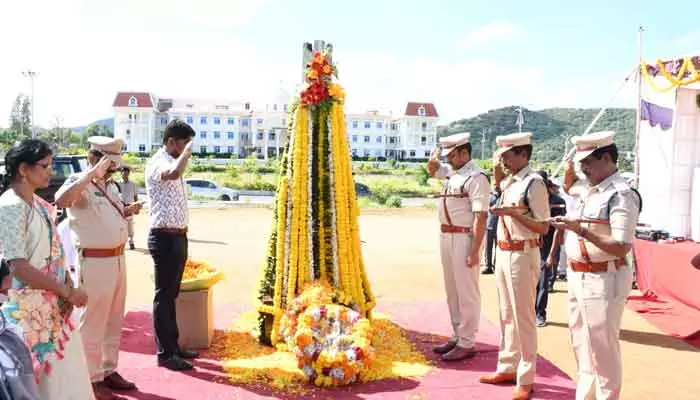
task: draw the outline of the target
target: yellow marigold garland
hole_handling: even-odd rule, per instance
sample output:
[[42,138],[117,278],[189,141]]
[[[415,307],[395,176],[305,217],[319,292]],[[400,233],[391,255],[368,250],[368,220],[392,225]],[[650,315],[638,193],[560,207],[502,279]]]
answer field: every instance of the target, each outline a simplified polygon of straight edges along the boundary
[[[663,93],[671,90],[676,87],[688,85],[696,82],[700,82],[700,73],[696,69],[692,58],[685,58],[677,76],[675,76],[666,69],[666,64],[661,60],[657,60],[657,68],[661,73],[671,84],[670,86],[662,88],[656,85],[653,78],[649,75],[647,63],[641,62],[640,67],[643,76],[644,76],[652,90]],[[688,70],[690,73],[690,77],[684,80],[683,78]]]

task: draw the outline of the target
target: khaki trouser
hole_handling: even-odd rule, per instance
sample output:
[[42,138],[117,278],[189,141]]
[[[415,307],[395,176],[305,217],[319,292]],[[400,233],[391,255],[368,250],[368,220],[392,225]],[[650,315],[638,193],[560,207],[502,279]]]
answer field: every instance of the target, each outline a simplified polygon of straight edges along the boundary
[[572,344],[578,367],[578,378],[576,400],[615,400],[620,398],[622,379],[622,369],[619,336],[621,320],[625,305],[625,301],[631,290],[632,282],[632,271],[630,267],[624,266],[618,269],[611,262],[606,273],[585,273],[567,270],[569,324]]
[[100,381],[113,372],[117,366],[123,320],[125,308],[126,288],[125,256],[98,258],[87,258],[80,256],[80,266],[81,285],[88,295],[88,302],[81,315],[79,327],[82,337],[89,371],[92,382]]
[[452,339],[457,341],[458,347],[471,348],[475,343],[475,337],[479,326],[481,302],[479,284],[479,269],[478,264],[469,268],[466,263],[472,240],[472,236],[460,233],[440,233],[440,248],[447,302],[453,329],[453,335]]
[[516,373],[518,385],[529,385],[534,382],[537,354],[537,335],[535,321],[535,307],[536,287],[539,279],[540,269],[540,253],[538,247],[526,247],[526,251],[511,251],[497,250],[495,270],[499,304],[501,338],[498,359],[497,373]]
[[130,242],[133,242],[134,232],[134,222],[133,217],[127,217],[127,227],[128,237]]

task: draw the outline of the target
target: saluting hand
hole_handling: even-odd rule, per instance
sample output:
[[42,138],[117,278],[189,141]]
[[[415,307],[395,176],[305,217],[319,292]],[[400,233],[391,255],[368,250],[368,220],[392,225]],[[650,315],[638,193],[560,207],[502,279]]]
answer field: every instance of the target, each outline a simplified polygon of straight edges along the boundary
[[437,171],[439,169],[440,165],[439,157],[441,149],[437,146],[431,153],[430,157],[427,164],[427,168],[429,175],[433,176]]
[[108,157],[103,157],[87,172],[97,179],[102,179],[106,174],[111,166],[112,162]]
[[183,153],[186,157],[189,157],[192,153],[194,144],[194,140],[190,140],[185,146]]

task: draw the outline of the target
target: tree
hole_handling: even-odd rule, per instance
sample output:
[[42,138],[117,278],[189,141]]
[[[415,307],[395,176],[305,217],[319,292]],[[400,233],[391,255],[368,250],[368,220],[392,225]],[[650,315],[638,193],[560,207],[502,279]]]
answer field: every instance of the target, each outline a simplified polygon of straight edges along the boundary
[[7,131],[7,138],[13,142],[22,139],[31,137],[31,105],[29,99],[20,93],[16,98],[11,111],[10,120],[10,127]]
[[86,137],[97,136],[102,136],[113,137],[113,131],[108,127],[96,124],[97,123],[91,123],[87,128],[85,133]]

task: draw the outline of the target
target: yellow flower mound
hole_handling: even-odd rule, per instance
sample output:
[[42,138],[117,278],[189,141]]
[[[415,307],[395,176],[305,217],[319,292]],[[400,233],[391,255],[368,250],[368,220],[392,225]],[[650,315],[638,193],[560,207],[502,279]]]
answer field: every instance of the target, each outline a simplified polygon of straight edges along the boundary
[[[215,338],[210,349],[213,356],[223,361],[224,368],[232,384],[243,384],[300,395],[313,390],[307,378],[299,368],[297,359],[293,353],[274,349],[260,344],[252,332],[257,325],[257,312],[250,312],[241,316],[228,331]],[[403,334],[401,328],[382,315],[375,313],[371,323],[375,334],[372,341],[375,352],[371,366],[363,372],[360,378],[361,383],[390,379],[423,377],[431,371],[433,366],[413,345]]]
[[189,259],[186,262],[180,289],[182,291],[194,291],[207,289],[224,278],[222,269],[211,265],[208,262]]

